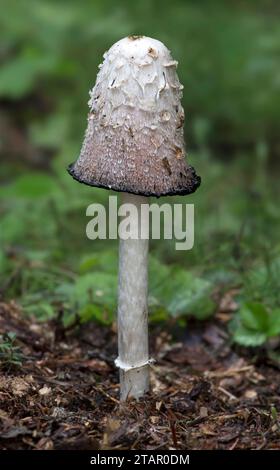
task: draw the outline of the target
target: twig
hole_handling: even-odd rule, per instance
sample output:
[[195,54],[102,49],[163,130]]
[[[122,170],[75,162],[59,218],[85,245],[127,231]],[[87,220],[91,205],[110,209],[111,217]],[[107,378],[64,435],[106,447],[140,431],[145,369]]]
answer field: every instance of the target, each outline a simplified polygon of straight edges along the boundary
[[94,389],[102,394],[115,403],[119,405],[120,403],[120,401],[115,398],[111,396],[106,392],[100,388],[93,386]]
[[246,372],[254,369],[254,366],[244,366],[244,367],[233,369],[235,368],[229,369],[226,371],[215,372],[207,371],[204,372],[204,376],[207,378],[217,378],[230,377],[242,372]]
[[218,389],[220,391],[230,398],[230,399],[234,400],[238,400],[236,399],[238,398],[225,389],[223,387],[219,386]]

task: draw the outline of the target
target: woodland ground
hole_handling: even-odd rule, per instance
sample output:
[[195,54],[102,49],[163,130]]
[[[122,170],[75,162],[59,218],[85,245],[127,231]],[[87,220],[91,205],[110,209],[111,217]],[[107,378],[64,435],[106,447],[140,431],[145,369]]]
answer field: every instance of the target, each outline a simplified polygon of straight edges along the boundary
[[[219,312],[211,322],[193,324],[189,330],[179,332],[172,323],[155,327],[151,335],[152,355],[157,360],[151,371],[153,392],[142,400],[119,403],[118,375],[113,361],[116,356],[116,333],[113,328],[91,324],[65,329],[58,319],[43,324],[23,317],[16,303],[1,304],[0,333],[15,331],[22,356],[22,365],[18,367],[8,366],[3,368],[0,381],[0,449],[142,449],[280,449],[280,432],[276,409],[280,404],[280,381],[279,366],[268,359],[263,351],[250,352],[230,347],[228,334],[225,325],[231,315],[232,302],[229,295],[221,302]],[[168,331],[173,333],[173,341]]]
[[[9,0],[1,10],[0,141],[0,449],[280,449],[280,326],[279,107],[279,0],[215,1],[172,0],[150,0],[114,2],[110,0],[60,0]],[[89,241],[85,235],[87,205],[98,202],[107,207],[109,192],[80,185],[67,174],[66,168],[79,154],[86,124],[88,93],[94,82],[104,51],[120,38],[132,34],[144,34],[164,41],[178,62],[178,73],[184,88],[183,105],[186,112],[185,132],[189,162],[203,179],[199,191],[185,198],[161,198],[158,202],[195,204],[195,244],[190,252],[175,251],[173,240],[150,240],[149,306],[151,354],[157,360],[151,371],[153,394],[138,402],[119,403],[118,373],[113,363],[117,353],[115,318],[117,299],[118,244],[116,240]]]

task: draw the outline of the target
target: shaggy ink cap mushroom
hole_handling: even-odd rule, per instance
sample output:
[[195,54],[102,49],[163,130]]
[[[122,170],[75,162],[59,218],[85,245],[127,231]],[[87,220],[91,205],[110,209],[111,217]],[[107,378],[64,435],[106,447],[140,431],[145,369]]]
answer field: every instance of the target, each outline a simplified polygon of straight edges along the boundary
[[195,170],[186,163],[183,127],[184,121],[184,111],[181,104],[183,86],[179,82],[176,71],[177,63],[172,57],[169,50],[159,41],[148,37],[138,36],[131,36],[118,41],[104,55],[104,61],[100,68],[94,88],[90,93],[88,123],[84,141],[79,158],[69,168],[69,173],[77,180],[88,185],[146,196],[183,195],[193,193],[200,184],[200,177],[196,175]]

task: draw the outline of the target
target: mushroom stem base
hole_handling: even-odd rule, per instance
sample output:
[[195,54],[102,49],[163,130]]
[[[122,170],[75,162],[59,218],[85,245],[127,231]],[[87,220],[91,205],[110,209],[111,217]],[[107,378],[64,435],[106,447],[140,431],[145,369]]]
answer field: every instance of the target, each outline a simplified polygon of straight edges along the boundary
[[[149,389],[149,360],[148,337],[148,310],[147,305],[148,283],[148,227],[149,221],[142,218],[140,223],[141,204],[148,204],[148,198],[125,193],[123,197],[123,204],[133,204],[133,210],[129,211],[129,221],[138,233],[138,237],[134,239],[123,239],[123,234],[120,229],[119,268],[118,313],[118,338],[119,356],[118,360],[120,364],[125,364],[129,367],[124,368],[120,365],[120,397],[123,402],[130,397],[139,398],[145,394]],[[146,233],[147,239],[142,239],[140,235],[140,227],[142,234]]]
[[149,391],[149,366],[145,366],[145,368],[138,369],[134,369],[127,371],[120,370],[120,379],[121,389],[120,400],[125,401],[130,398],[140,399],[145,393]]

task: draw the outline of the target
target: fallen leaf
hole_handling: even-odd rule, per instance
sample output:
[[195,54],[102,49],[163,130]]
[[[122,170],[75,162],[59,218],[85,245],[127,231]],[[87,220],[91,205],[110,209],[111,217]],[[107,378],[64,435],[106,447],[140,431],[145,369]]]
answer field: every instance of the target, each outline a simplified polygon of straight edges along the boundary
[[50,438],[46,437],[42,437],[38,442],[36,446],[36,449],[41,450],[53,450],[54,446],[53,442]]
[[218,442],[225,443],[227,443],[238,437],[239,437],[240,433],[239,429],[238,431],[234,431],[232,432],[226,433],[218,437]]
[[13,379],[10,385],[12,390],[13,394],[20,397],[24,396],[26,394],[30,387],[30,386],[31,385],[21,378],[16,377],[16,378]]
[[206,407],[202,406],[200,409],[200,413],[199,411],[200,417],[202,417],[204,418],[208,416],[208,409]]
[[45,384],[43,387],[43,389],[42,387],[39,391],[39,393],[41,396],[45,396],[50,394],[52,390],[51,388],[46,386]]
[[251,389],[250,390],[246,390],[244,394],[244,396],[245,398],[253,400],[257,398],[257,392],[255,390]]
[[159,411],[160,411],[162,405],[162,401],[158,402],[156,402],[156,410]]

